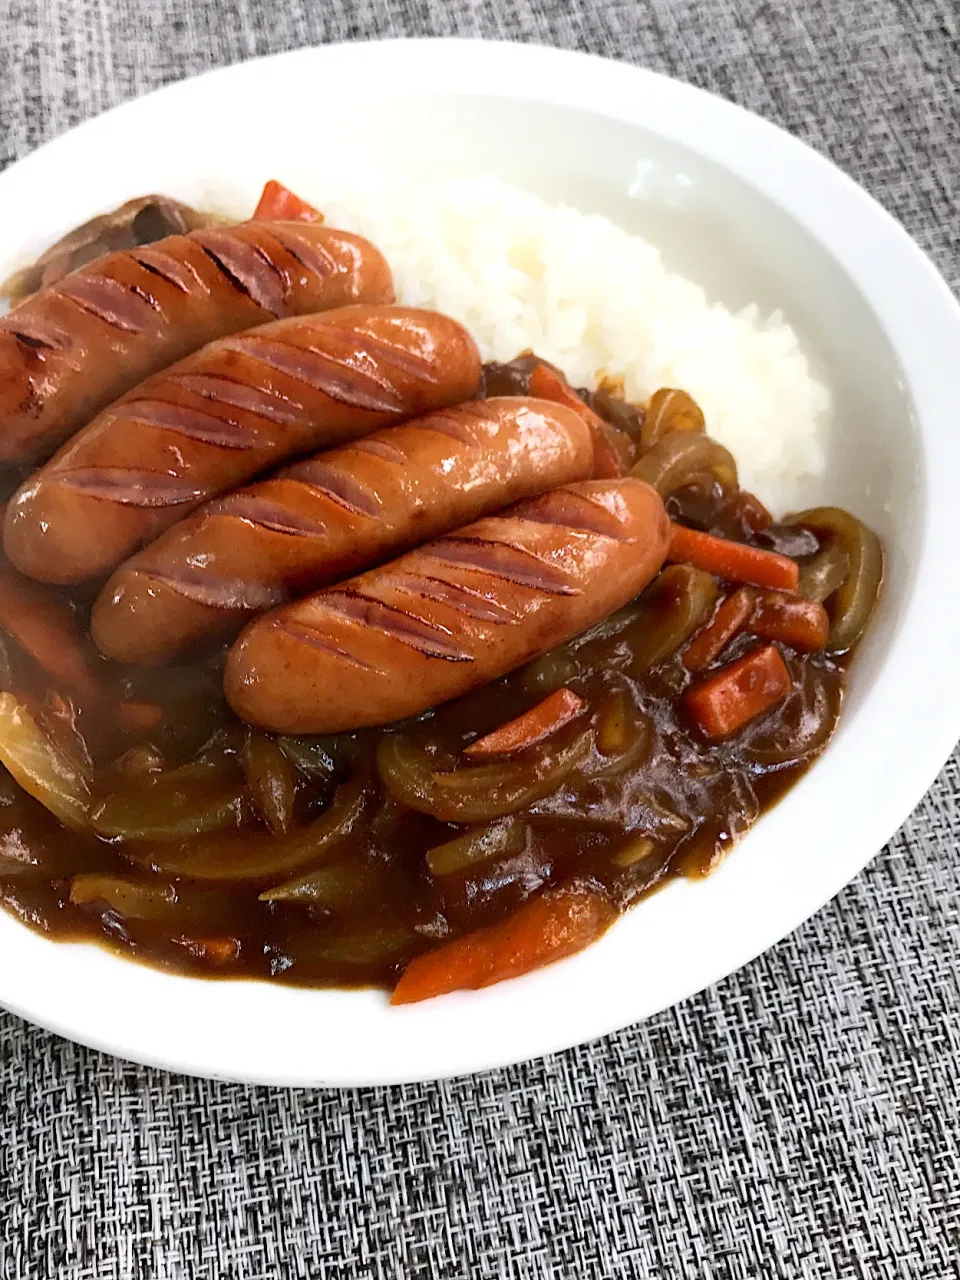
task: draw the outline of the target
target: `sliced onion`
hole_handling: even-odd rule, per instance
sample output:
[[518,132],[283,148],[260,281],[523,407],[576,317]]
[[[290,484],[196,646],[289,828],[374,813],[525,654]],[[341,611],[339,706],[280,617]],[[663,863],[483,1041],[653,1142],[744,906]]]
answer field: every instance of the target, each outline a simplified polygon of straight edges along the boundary
[[801,597],[813,603],[824,603],[843,583],[850,574],[850,563],[849,558],[841,543],[836,538],[831,538],[814,558],[800,567],[798,590]]
[[107,874],[89,873],[74,876],[71,881],[69,897],[73,905],[84,906],[103,904],[123,917],[153,922],[168,920],[177,902],[177,891],[173,884],[162,882],[149,883]]
[[152,848],[142,854],[126,850],[129,855],[169,874],[210,881],[255,880],[290,873],[326,856],[356,829],[364,810],[368,793],[369,775],[359,773],[338,788],[331,803],[321,816],[307,826],[282,836],[256,836],[246,833],[225,833],[202,840],[192,840],[170,848]]
[[614,776],[640,764],[649,752],[652,738],[650,721],[636,707],[625,689],[616,689],[600,708],[596,731],[597,763],[586,766],[584,774],[590,778]]
[[648,860],[656,847],[655,841],[647,835],[637,835],[629,837],[626,843],[612,856],[611,861],[618,867],[624,869]]
[[381,886],[381,879],[367,866],[355,862],[333,866],[326,866],[284,882],[260,894],[260,901],[276,901],[306,903],[325,907],[331,911],[343,910],[360,900],[368,898]]
[[736,463],[729,451],[711,438],[693,431],[675,431],[664,436],[646,452],[632,469],[631,474],[645,480],[665,499],[679,489],[688,486],[703,487],[706,478],[711,484],[715,480],[724,491],[734,492],[738,486]]
[[69,897],[73,904],[83,907],[103,906],[125,919],[155,924],[171,931],[180,931],[191,926],[210,928],[229,927],[237,906],[232,895],[220,891],[189,888],[163,880],[142,880],[108,873],[92,872],[74,875],[71,881]]
[[285,948],[296,962],[306,964],[327,962],[332,964],[366,966],[398,961],[423,946],[423,940],[410,930],[403,927],[384,927],[363,932],[355,930],[304,934],[291,938]]
[[0,693],[0,760],[24,791],[38,801],[65,825],[76,830],[88,830],[91,804],[90,779],[84,766],[66,755],[39,727],[24,705],[11,692]]
[[527,829],[521,818],[510,816],[502,820],[469,830],[444,844],[433,848],[426,855],[427,866],[433,876],[443,876],[459,872],[494,858],[511,856],[522,851],[526,841]]
[[696,401],[684,391],[670,388],[659,388],[651,397],[643,417],[640,440],[644,447],[652,446],[665,436],[677,432],[705,433],[705,421],[703,413]]
[[532,694],[553,692],[570,683],[579,673],[577,662],[570,652],[564,648],[559,648],[544,655],[529,664],[520,674],[520,681],[525,691]]
[[91,812],[91,825],[99,835],[110,838],[120,837],[126,840],[157,841],[172,840],[238,826],[243,816],[245,781],[238,773],[236,757],[224,754],[200,759],[182,767],[152,775],[135,786],[106,796]]
[[292,827],[296,789],[293,766],[275,739],[256,732],[250,734],[241,752],[241,762],[255,807],[273,835],[285,835]]
[[878,598],[883,576],[883,557],[879,539],[860,520],[840,508],[822,507],[805,511],[790,517],[788,522],[813,529],[817,533],[834,537],[848,558],[849,572],[842,584],[833,592],[829,606],[831,621],[828,649],[833,652],[842,652],[852,648],[864,633]]
[[432,759],[422,748],[400,734],[386,735],[378,745],[377,764],[381,779],[390,791],[411,808],[450,823],[477,822],[517,812],[554,791],[591,753],[593,738],[592,731],[587,731],[563,746],[540,750],[510,762],[458,769],[448,772],[434,772]]
[[336,770],[336,763],[329,749],[329,743],[323,739],[288,737],[280,737],[275,741],[283,753],[306,777],[328,779],[332,778]]
[[680,648],[707,619],[713,611],[718,597],[718,587],[712,575],[689,565],[677,564],[665,568],[646,591],[638,603],[638,616],[623,634],[633,656],[628,668],[630,674],[639,675],[653,668]]

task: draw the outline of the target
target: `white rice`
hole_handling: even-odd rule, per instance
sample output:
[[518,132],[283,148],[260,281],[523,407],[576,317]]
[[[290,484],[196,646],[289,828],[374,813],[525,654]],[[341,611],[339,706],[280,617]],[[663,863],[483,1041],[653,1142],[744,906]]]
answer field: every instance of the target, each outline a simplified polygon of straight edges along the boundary
[[822,472],[831,398],[826,387],[814,378],[796,335],[779,313],[764,317],[754,305],[736,314],[709,299],[698,285],[665,269],[657,248],[605,218],[552,204],[491,177],[416,182],[405,186],[335,193],[296,189],[322,206],[328,222],[365,234],[384,252],[394,270],[399,301],[441,310],[463,322],[479,343],[485,359],[509,360],[528,347],[563,369],[573,384],[595,387],[602,376],[622,377],[626,398],[641,402],[660,386],[683,387],[702,405],[710,434],[727,446],[738,460],[742,482],[775,508],[791,507],[808,480]]

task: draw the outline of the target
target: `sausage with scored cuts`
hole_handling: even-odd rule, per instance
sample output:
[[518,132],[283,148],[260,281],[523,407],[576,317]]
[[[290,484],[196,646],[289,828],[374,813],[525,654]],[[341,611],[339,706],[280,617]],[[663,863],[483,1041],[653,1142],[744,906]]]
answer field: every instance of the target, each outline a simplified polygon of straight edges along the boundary
[[240,717],[267,730],[285,734],[327,733],[390,723],[476,689],[588,629],[639,593],[660,569],[669,545],[670,523],[658,493],[636,477],[579,482],[530,499],[427,544],[387,564],[264,614],[249,623],[228,653],[224,681],[227,700]]

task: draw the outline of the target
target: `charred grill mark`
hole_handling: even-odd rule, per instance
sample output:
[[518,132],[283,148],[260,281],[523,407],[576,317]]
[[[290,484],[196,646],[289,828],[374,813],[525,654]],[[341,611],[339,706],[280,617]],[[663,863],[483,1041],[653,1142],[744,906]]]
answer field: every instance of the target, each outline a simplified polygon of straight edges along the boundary
[[582,594],[577,587],[571,586],[564,574],[526,550],[509,544],[478,537],[462,537],[451,535],[424,548],[422,553],[442,562],[480,571],[550,595],[570,596]]
[[53,344],[43,338],[29,333],[22,330],[13,330],[13,336],[17,341],[35,351],[47,351],[56,349]]
[[149,292],[136,285],[129,285],[130,291],[138,296],[148,305],[154,310],[158,312],[162,311],[159,301]]
[[390,385],[386,370],[396,371],[412,379],[432,385],[437,385],[439,374],[435,363],[404,346],[379,337],[363,328],[340,328],[333,324],[324,324],[317,334],[317,346],[310,344],[310,349],[316,350],[319,346],[328,358],[353,369],[359,365],[372,377],[379,377],[384,386]]
[[130,255],[135,263],[150,274],[166,282],[183,291],[185,291],[184,287],[180,281],[173,279],[143,257],[138,255]]
[[[0,322],[0,330],[11,332],[13,337],[23,344],[37,350],[68,350],[73,346],[74,337],[68,330],[54,320],[39,307],[26,307],[20,306]],[[30,310],[41,314],[29,315]]]
[[333,257],[319,245],[314,244],[287,227],[279,228],[272,225],[270,234],[305,270],[314,274],[323,281],[337,272],[337,264]]
[[136,577],[148,581],[154,581],[171,589],[184,598],[208,607],[223,610],[257,611],[273,607],[286,600],[286,593],[280,587],[267,584],[217,578],[212,575],[182,571],[175,574],[153,569],[134,571]]
[[584,495],[560,489],[535,498],[521,501],[510,508],[511,515],[533,523],[559,526],[575,532],[598,535],[618,541],[627,541],[622,523],[609,509]]
[[414,424],[418,430],[433,432],[447,436],[460,443],[473,448],[479,447],[480,442],[469,418],[471,416],[478,417],[482,415],[469,415],[465,406],[460,406],[454,411],[440,411],[431,414]]
[[347,447],[352,450],[369,453],[391,463],[404,466],[408,460],[406,455],[399,449],[381,440],[370,438],[365,438],[353,442]]
[[103,467],[78,469],[57,475],[57,483],[84,495],[134,507],[157,508],[201,500],[206,492],[176,477],[154,472],[122,468]]
[[304,537],[322,537],[328,532],[322,522],[305,519],[285,505],[252,493],[239,492],[221,501],[210,514],[234,517],[275,532]]
[[330,654],[364,670],[374,670],[372,666],[307,624],[288,620],[278,620],[272,624],[279,631],[288,633],[291,637],[301,642],[306,643],[319,650]]
[[326,591],[313,602],[324,611],[375,630],[430,657],[456,662],[472,662],[474,657],[454,643],[451,632],[444,627],[355,590]]
[[[174,369],[162,375],[188,391],[219,404],[241,409],[279,425],[291,425],[302,421],[302,414],[284,407],[284,403],[266,391],[231,379],[222,374],[180,373]],[[290,401],[286,401],[296,409],[303,408]]]
[[491,600],[480,593],[440,578],[413,572],[400,572],[389,577],[390,587],[455,608],[474,620],[501,625],[517,621],[517,615],[495,601]]
[[330,500],[355,514],[370,517],[380,514],[382,504],[378,496],[344,470],[320,459],[310,459],[285,470],[282,478],[298,481],[321,493]]
[[395,391],[380,384],[377,379],[356,369],[345,368],[329,358],[325,353],[251,335],[227,339],[225,344],[229,349],[236,350],[276,370],[303,382],[334,400],[352,407],[383,413],[398,414],[406,407],[403,398]]
[[244,426],[235,420],[224,418],[172,402],[160,400],[125,400],[122,405],[122,417],[174,432],[189,439],[233,450],[244,450],[255,448],[262,443],[256,430]]
[[248,297],[255,305],[277,316],[285,314],[288,283],[279,269],[257,246],[228,233],[207,230],[194,236],[203,251],[233,287]]
[[115,329],[131,333],[148,332],[158,337],[163,332],[163,325],[155,311],[133,290],[119,281],[107,276],[74,274],[66,277],[56,288],[58,294]]
[[161,279],[182,292],[188,294],[198,288],[209,294],[209,289],[195,270],[186,262],[172,257],[157,246],[145,246],[130,254],[131,259],[148,272]]

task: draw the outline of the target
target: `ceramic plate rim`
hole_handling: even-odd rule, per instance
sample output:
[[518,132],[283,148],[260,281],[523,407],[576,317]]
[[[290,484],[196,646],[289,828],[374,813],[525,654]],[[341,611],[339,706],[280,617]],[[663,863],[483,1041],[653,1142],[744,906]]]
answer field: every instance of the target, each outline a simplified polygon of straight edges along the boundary
[[[584,1043],[644,1018],[720,980],[791,932],[856,875],[907,818],[935,778],[960,734],[960,694],[935,688],[930,674],[960,641],[960,609],[940,599],[944,580],[956,585],[957,571],[948,558],[949,490],[960,476],[960,442],[950,437],[950,419],[960,401],[960,369],[953,368],[960,345],[960,309],[931,262],[894,219],[848,177],[799,140],[731,103],[644,69],[586,54],[527,44],[437,39],[363,42],[304,48],[205,72],[114,108],[55,139],[0,174],[0,200],[14,198],[61,156],[109,138],[137,119],[181,101],[208,101],[227,77],[269,78],[278,62],[295,76],[302,65],[344,84],[357,75],[379,76],[389,92],[395,78],[430,84],[432,92],[520,98],[578,108],[652,130],[728,168],[782,207],[837,258],[878,319],[905,373],[923,449],[925,504],[916,575],[881,674],[882,706],[868,699],[858,723],[858,740],[884,780],[869,808],[838,819],[836,865],[812,884],[788,875],[782,885],[766,886],[768,911],[761,925],[722,941],[709,955],[665,978],[648,999],[629,986],[598,997],[597,980],[620,971],[636,944],[635,911],[584,955],[502,987],[391,1012],[378,992],[306,992],[259,983],[202,983],[137,966],[96,947],[52,944],[5,917],[0,920],[0,1003],[26,1019],[82,1043],[138,1062],[202,1076],[270,1084],[358,1086],[443,1078],[501,1066]],[[160,1028],[134,1010],[128,1023],[91,1002],[63,970],[97,976],[111,993],[133,991],[139,1003],[159,1002]],[[924,731],[893,775],[881,751],[884,717],[913,709]],[[293,1026],[308,1012],[352,1033],[346,1048],[295,1035]],[[236,1022],[252,1008],[269,1016],[255,1044],[236,1035]],[[739,878],[735,856],[723,868],[721,896],[733,900]],[[700,887],[679,884],[667,890],[692,913]],[[777,809],[763,820],[769,835],[781,820]],[[909,657],[924,638],[923,670]],[[178,1036],[177,1010],[191,1013]]]

